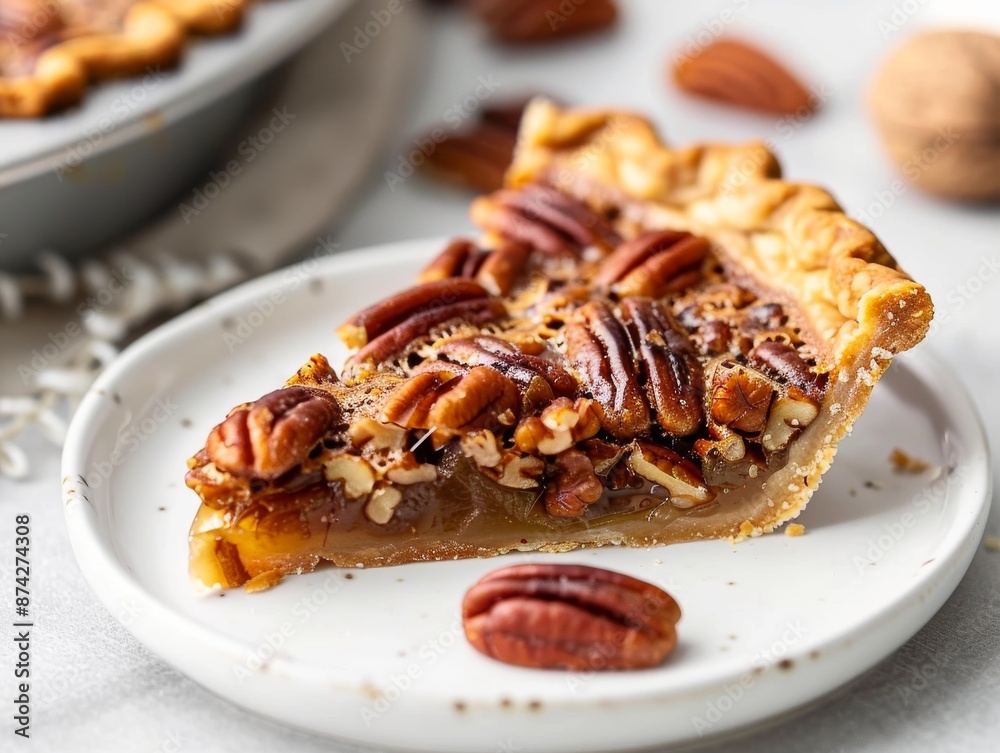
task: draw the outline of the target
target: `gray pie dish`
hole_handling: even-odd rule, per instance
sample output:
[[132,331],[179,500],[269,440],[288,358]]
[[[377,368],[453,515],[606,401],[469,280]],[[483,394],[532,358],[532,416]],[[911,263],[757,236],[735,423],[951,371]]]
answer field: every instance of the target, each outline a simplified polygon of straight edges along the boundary
[[268,87],[269,73],[323,30],[349,6],[352,0],[286,0],[253,4],[243,27],[230,36],[199,39],[190,44],[180,67],[172,71],[149,71],[145,76],[92,86],[80,107],[46,118],[30,120],[0,120],[0,271],[30,268],[39,251],[47,248],[66,257],[77,257],[103,248],[162,209],[186,187],[208,176],[208,169],[231,158],[245,161],[256,147],[239,148],[256,134],[240,134],[238,129]]

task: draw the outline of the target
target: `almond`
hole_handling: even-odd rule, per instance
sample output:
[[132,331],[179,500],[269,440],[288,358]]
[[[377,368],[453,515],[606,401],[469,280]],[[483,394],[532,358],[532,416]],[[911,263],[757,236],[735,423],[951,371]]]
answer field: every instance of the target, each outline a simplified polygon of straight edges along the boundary
[[686,56],[675,62],[673,75],[678,87],[689,93],[752,109],[781,114],[806,114],[815,110],[817,102],[799,79],[766,53],[744,42],[723,38],[711,44],[692,56]]

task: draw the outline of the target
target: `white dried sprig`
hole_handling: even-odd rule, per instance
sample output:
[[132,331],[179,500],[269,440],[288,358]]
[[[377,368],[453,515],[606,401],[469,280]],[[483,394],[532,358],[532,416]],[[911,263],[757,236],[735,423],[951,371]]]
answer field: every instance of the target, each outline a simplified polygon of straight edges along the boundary
[[[101,294],[109,299],[106,305],[84,307],[78,314],[82,334],[73,347],[65,349],[34,375],[33,392],[27,396],[0,396],[0,474],[14,479],[26,477],[31,469],[27,453],[16,443],[26,429],[36,425],[48,440],[59,446],[65,438],[68,422],[61,414],[70,415],[91,384],[115,356],[130,333],[154,316],[178,312],[249,277],[249,269],[233,254],[213,254],[199,262],[183,260],[164,252],[151,259],[119,250],[108,255],[107,261],[85,261],[77,269],[57,254],[43,251],[38,258],[39,273],[18,276],[0,273],[0,317],[11,321],[23,317],[27,300],[42,299],[66,306],[68,316],[78,315],[68,305],[80,299]],[[115,270],[129,269],[130,282],[111,294]]]

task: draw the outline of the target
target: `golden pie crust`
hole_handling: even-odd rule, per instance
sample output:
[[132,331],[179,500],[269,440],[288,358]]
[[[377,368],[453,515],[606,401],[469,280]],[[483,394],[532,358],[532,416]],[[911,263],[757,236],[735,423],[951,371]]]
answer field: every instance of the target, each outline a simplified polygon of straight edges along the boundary
[[[203,500],[191,529],[191,573],[203,587],[270,587],[281,575],[312,570],[323,560],[350,567],[608,545],[648,546],[707,538],[738,540],[768,532],[801,512],[894,355],[916,345],[927,333],[934,309],[924,288],[910,279],[869,231],[848,218],[823,189],[782,181],[775,157],[762,145],[667,148],[643,118],[621,112],[566,110],[540,99],[526,110],[506,189],[474,201],[471,216],[485,232],[480,244],[455,241],[421,274],[421,284],[361,311],[337,331],[354,352],[339,375],[317,354],[280,390],[234,409],[189,463],[188,484]],[[681,323],[689,304],[712,303],[722,290],[744,314],[759,305],[788,315],[758,332],[733,318],[736,337],[715,351],[699,339],[703,323]],[[764,344],[771,350],[791,349],[799,376],[767,378],[753,359]],[[810,409],[808,419],[792,418],[782,441],[767,445],[780,400]],[[727,434],[745,437],[746,453],[718,463]],[[725,420],[722,415],[738,393],[746,404]],[[538,386],[536,374],[549,394],[537,401],[528,395]],[[641,264],[618,269],[623,257]],[[559,245],[578,244],[562,256]],[[691,429],[691,410],[702,417]]]
[[[74,26],[72,7],[63,8],[57,0],[46,3],[38,2],[40,13],[64,13],[66,24],[38,56],[30,72],[8,77],[0,75],[0,117],[36,118],[79,102],[91,81],[139,75],[148,70],[175,66],[179,60],[188,36],[226,33],[240,24],[250,0],[139,0],[128,4],[118,28]],[[35,42],[31,35],[42,33],[28,20],[22,24],[27,38],[10,43],[17,47]],[[16,26],[7,36],[7,41],[20,34]]]
[[[792,445],[787,466],[772,475],[757,495],[736,509],[704,519],[676,522],[679,529],[689,525],[690,538],[728,537],[735,541],[767,532],[797,516],[819,485],[836,452],[837,443],[848,434],[894,355],[914,347],[927,335],[934,306],[926,289],[908,276],[870,230],[848,217],[830,194],[817,186],[783,181],[778,161],[762,142],[736,146],[709,144],[676,149],[665,146],[647,119],[621,111],[564,109],[539,99],[526,109],[514,161],[506,179],[511,188],[544,181],[598,209],[615,207],[638,226],[687,230],[710,239],[717,253],[751,276],[747,282],[784,296],[797,305],[813,332],[813,344],[829,344],[823,359],[831,377],[818,417]],[[489,199],[480,199],[473,209],[473,216],[488,225]]]

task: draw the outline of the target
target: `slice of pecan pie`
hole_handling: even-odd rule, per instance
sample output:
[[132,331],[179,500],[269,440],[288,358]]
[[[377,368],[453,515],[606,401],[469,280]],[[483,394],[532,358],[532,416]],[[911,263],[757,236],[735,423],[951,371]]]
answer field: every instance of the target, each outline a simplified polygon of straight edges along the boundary
[[231,30],[239,24],[249,0],[0,0],[0,117],[37,117],[79,101],[91,80],[136,75],[177,64],[186,38],[192,34],[215,34]]
[[777,163],[762,145],[666,149],[643,119],[619,113],[566,111],[540,100],[528,109],[506,188],[476,201],[471,214],[485,232],[479,242],[456,240],[426,267],[414,286],[355,314],[338,331],[353,352],[339,375],[317,354],[281,389],[234,409],[191,461],[186,483],[203,498],[190,537],[192,575],[204,586],[268,585],[287,573],[309,571],[322,560],[353,567],[613,544],[645,546],[713,537],[736,540],[770,531],[802,510],[892,357],[923,339],[933,312],[926,290],[906,276],[871,233],[846,217],[825,190],[780,180]]

